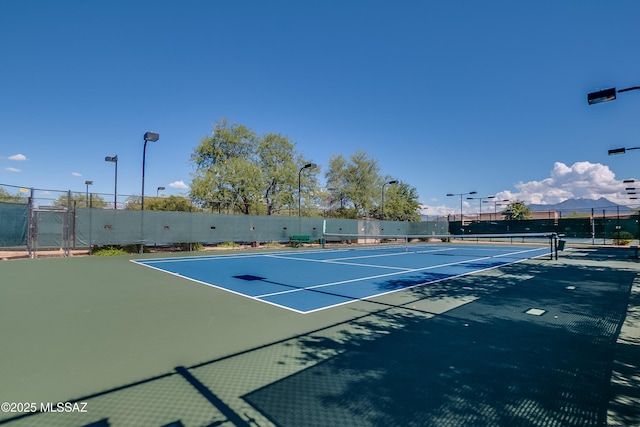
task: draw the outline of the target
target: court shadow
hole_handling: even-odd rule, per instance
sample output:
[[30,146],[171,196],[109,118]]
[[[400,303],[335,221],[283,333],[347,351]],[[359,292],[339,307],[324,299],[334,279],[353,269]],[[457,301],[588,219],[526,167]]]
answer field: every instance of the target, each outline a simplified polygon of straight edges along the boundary
[[[608,403],[611,393],[610,381],[618,331],[625,318],[631,285],[637,272],[608,268],[595,274],[592,268],[574,266],[561,269],[547,265],[537,265],[537,275],[523,282],[513,278],[531,271],[531,266],[510,266],[508,276],[486,278],[492,282],[474,287],[485,294],[481,299],[432,318],[396,308],[376,312],[375,334],[345,333],[341,340],[318,336],[302,337],[299,342],[303,355],[316,365],[243,396],[278,426],[379,425],[489,425],[532,426],[540,425],[597,426],[606,424]],[[617,412],[622,419],[638,421],[637,410],[625,407]],[[439,297],[459,292],[441,282]],[[478,278],[456,278],[458,290]],[[626,376],[638,375],[637,363],[627,364]],[[526,312],[539,306],[543,312],[539,317]],[[370,319],[361,319],[361,327],[371,329]],[[337,355],[328,359],[315,356],[328,352]],[[414,289],[416,296],[423,299],[425,290]],[[632,352],[626,347],[620,357],[631,356]],[[566,289],[566,283],[579,284],[576,289]],[[618,279],[615,283],[608,281],[611,273]]]

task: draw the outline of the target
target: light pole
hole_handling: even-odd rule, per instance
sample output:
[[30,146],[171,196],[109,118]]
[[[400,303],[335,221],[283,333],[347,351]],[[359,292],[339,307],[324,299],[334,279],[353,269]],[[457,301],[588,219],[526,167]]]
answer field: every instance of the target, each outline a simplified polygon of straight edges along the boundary
[[88,190],[90,184],[91,186],[93,183],[93,181],[91,181],[87,180],[86,182],[85,180],[86,190],[86,207],[89,207],[89,194]]
[[109,162],[113,162],[115,165],[115,177],[114,198],[114,210],[117,209],[117,187],[118,167],[118,157],[117,155],[112,157],[111,156],[107,156],[105,157],[105,161]]
[[393,180],[383,183],[382,187],[381,202],[381,219],[383,220],[385,219],[384,210],[384,202],[385,186],[389,184],[390,185],[396,184],[399,182],[396,180]]
[[159,195],[159,191],[164,191],[165,189],[165,187],[164,186],[160,186],[158,187],[157,188],[157,193],[156,197],[160,196]]
[[141,206],[141,210],[144,210],[144,205],[145,183],[145,172],[146,150],[147,142],[156,142],[159,138],[159,133],[147,132],[144,135],[143,161],[142,166],[142,187]]
[[317,164],[313,163],[308,163],[301,167],[299,171],[298,182],[298,217],[301,217],[301,174],[304,169],[311,168],[317,168],[318,166]]
[[479,200],[479,215],[478,220],[480,223],[481,219],[482,205],[483,200],[486,200],[495,198],[495,196],[489,196],[487,197],[467,197],[467,200]]
[[[497,213],[497,206],[505,206],[505,203],[503,202],[509,202],[509,200],[507,199],[502,199],[504,200],[494,201],[494,212],[495,220],[498,220]],[[508,204],[507,205],[508,207]]]
[[[495,218],[497,221],[497,206],[503,202],[507,202],[510,200],[504,199],[502,200],[500,200],[494,201],[494,212]],[[484,200],[480,203],[490,203],[489,200]],[[492,219],[490,215],[490,220],[493,220],[493,217]]]
[[460,213],[461,229],[463,225],[463,215],[462,211],[463,207],[463,196],[466,195],[470,195],[477,194],[477,192],[475,191],[470,191],[472,192],[462,193],[449,193],[445,195],[448,196],[455,196],[459,195],[460,197]]

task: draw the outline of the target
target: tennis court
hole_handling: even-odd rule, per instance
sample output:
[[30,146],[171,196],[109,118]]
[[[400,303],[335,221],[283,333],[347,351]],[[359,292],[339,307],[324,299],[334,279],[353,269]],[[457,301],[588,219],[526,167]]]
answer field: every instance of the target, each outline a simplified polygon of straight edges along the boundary
[[[369,426],[389,425],[452,426],[563,426],[640,425],[640,278],[640,261],[630,258],[630,249],[571,247],[553,260],[547,244],[487,244],[446,242],[373,248],[352,245],[341,248],[267,249],[206,255],[190,253],[169,257],[163,254],[0,261],[0,403],[16,403],[12,409],[0,411],[0,426],[92,427]],[[69,404],[54,412],[58,402]]]
[[229,256],[135,260],[134,262],[197,282],[300,313],[308,313],[419,286],[424,286],[444,280],[467,275],[476,272],[519,262],[526,259],[548,255],[548,248],[539,246],[487,246],[422,244],[422,245],[367,248],[286,252]]

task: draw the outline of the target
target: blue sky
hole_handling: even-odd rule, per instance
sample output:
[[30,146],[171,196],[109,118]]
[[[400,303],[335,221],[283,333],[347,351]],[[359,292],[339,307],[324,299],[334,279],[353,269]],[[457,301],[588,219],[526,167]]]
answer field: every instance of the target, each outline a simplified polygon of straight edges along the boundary
[[113,193],[114,167],[103,158],[118,154],[118,194],[141,194],[142,135],[148,130],[160,133],[160,140],[147,146],[145,194],[155,194],[158,186],[166,186],[165,194],[186,194],[193,170],[189,158],[193,150],[221,118],[245,125],[259,133],[275,132],[287,135],[307,159],[326,167],[330,156],[363,150],[379,162],[382,172],[415,186],[429,213],[458,212],[461,199],[445,195],[476,190],[481,197],[489,195],[538,203],[554,203],[570,197],[604,197],[629,205],[621,180],[639,177],[640,151],[609,158],[607,149],[640,145],[640,91],[620,94],[615,102],[588,106],[585,94],[602,88],[640,86],[638,46],[640,39],[640,1],[562,1],[331,1],[64,1],[6,0],[0,1],[0,94],[0,184],[85,192],[84,180],[93,180],[92,192]]

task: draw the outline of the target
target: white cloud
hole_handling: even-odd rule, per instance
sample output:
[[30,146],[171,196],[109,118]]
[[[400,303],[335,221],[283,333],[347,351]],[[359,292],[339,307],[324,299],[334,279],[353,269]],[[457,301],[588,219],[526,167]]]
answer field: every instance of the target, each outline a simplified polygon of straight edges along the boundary
[[181,180],[177,181],[175,181],[167,185],[170,186],[168,187],[179,189],[188,189],[189,187]]
[[28,158],[24,155],[22,154],[17,153],[19,154],[12,155],[8,157],[9,160],[20,161],[26,161],[27,159]]
[[80,173],[76,172],[72,172],[72,175],[78,177],[82,176]]
[[[604,197],[613,202],[623,205],[629,204],[629,197],[625,191],[626,184],[615,178],[615,174],[605,165],[585,161],[577,162],[570,166],[557,161],[550,172],[550,176],[537,181],[521,182],[514,185],[516,190],[506,190],[495,193],[495,200],[521,200],[528,204],[555,204],[571,198],[578,198],[597,199]],[[459,198],[452,198],[451,203],[446,206],[433,204],[424,204],[421,213],[428,216],[452,214],[459,215],[460,211]],[[477,212],[478,208],[477,200],[472,204],[464,199],[462,209],[464,213]],[[493,210],[494,206],[491,202],[486,208]]]
[[616,180],[615,175],[607,166],[597,163],[577,162],[570,166],[560,162],[555,163],[549,177],[538,181],[520,182],[514,185],[518,191],[513,192],[508,190],[497,193],[496,199],[522,200],[526,203],[543,204],[555,204],[571,198],[581,198],[596,199],[603,197],[617,203],[623,203],[628,202],[628,198],[624,193],[624,185],[621,180]]
[[18,173],[22,171],[21,170],[16,168],[10,167],[9,168],[5,168],[5,171]]

